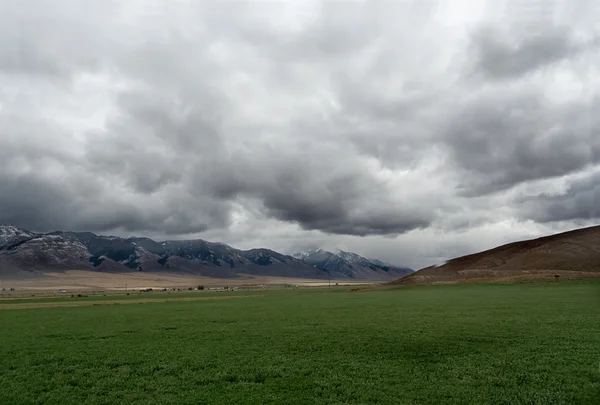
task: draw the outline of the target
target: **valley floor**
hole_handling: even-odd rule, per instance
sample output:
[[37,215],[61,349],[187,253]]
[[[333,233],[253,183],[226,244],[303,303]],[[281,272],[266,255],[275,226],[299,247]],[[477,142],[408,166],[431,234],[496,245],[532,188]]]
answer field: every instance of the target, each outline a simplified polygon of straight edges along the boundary
[[124,403],[157,404],[517,404],[597,404],[600,396],[600,280],[562,280],[504,285],[479,284],[375,288],[287,289],[229,292],[202,291],[177,294],[156,294],[146,300],[132,295],[0,300],[0,404],[107,404]]
[[[317,280],[301,278],[274,277],[246,275],[233,279],[225,279],[168,273],[152,273],[142,272],[114,273],[79,270],[72,270],[61,272],[47,272],[41,277],[30,279],[17,279],[7,280],[0,279],[0,290],[4,289],[3,296],[8,296],[11,288],[15,288],[16,294],[26,292],[65,290],[69,292],[77,292],[93,290],[123,291],[127,289],[131,290],[173,288],[185,289],[197,287],[201,285],[206,288],[215,287],[232,287],[272,285],[325,286],[329,284],[328,280]],[[344,285],[365,284],[370,284],[375,281],[365,281],[331,280],[331,284],[339,283]]]

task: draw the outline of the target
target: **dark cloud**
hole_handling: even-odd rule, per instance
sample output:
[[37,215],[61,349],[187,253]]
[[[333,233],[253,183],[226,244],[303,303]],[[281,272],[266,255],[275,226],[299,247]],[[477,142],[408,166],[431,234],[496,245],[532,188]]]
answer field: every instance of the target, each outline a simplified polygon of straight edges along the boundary
[[69,200],[69,196],[63,190],[48,182],[32,176],[10,175],[3,173],[0,177],[0,208],[0,222],[7,224],[15,224],[32,229],[50,229],[58,225],[63,226],[65,221],[72,213],[73,202]]
[[[57,181],[33,172],[21,174],[3,172],[0,176],[0,208],[0,223],[13,224],[37,231],[49,231],[58,229],[85,230],[104,232],[119,230],[130,233],[141,232],[155,232],[169,235],[201,232],[216,224],[202,221],[207,215],[199,215],[191,208],[197,201],[184,195],[165,200],[164,204],[147,206],[117,199],[111,193],[117,192],[109,188],[102,189],[100,184],[90,175],[65,177]],[[214,203],[210,217],[214,219],[221,213],[222,205]]]
[[434,213],[411,202],[395,202],[383,197],[386,193],[385,186],[358,168],[354,170],[342,169],[331,164],[331,155],[315,152],[315,156],[308,157],[312,161],[308,166],[306,161],[288,161],[280,166],[273,167],[279,169],[274,177],[257,175],[252,177],[263,180],[244,191],[250,195],[263,201],[267,213],[281,220],[297,222],[305,229],[315,229],[330,233],[365,236],[374,235],[400,234],[416,228],[425,227],[434,219]]
[[120,113],[109,121],[106,132],[91,134],[86,145],[86,158],[93,168],[120,178],[134,191],[146,194],[151,194],[172,183],[178,183],[193,170],[207,171],[211,165],[217,165],[221,147],[217,124],[210,122],[197,107],[162,93],[142,91],[123,94],[120,98]]
[[592,172],[584,177],[569,181],[565,192],[560,194],[542,194],[535,197],[522,197],[518,199],[518,203],[524,207],[522,214],[523,218],[529,219],[543,223],[567,221],[575,221],[578,223],[583,223],[600,219],[600,207],[598,203],[600,200],[600,173],[596,172]]
[[300,153],[295,147],[263,147],[250,153],[232,154],[230,160],[210,169],[207,175],[194,177],[198,188],[223,198],[247,197],[260,202],[266,214],[280,220],[298,223],[304,229],[315,229],[330,233],[358,235],[397,234],[428,225],[435,216],[433,212],[408,200],[403,202],[387,199],[386,185],[358,164],[339,154],[340,150],[317,143],[306,147]]
[[539,27],[533,27],[527,32],[504,30],[485,28],[479,30],[473,37],[473,44],[475,56],[475,66],[476,72],[493,79],[507,79],[517,77],[577,55],[598,45],[597,41],[579,41],[574,38],[573,32],[565,27],[554,27],[550,25]]
[[518,184],[533,180],[558,177],[587,168],[600,162],[600,120],[594,112],[599,108],[598,99],[588,102],[574,102],[568,106],[553,104],[544,95],[527,91],[507,92],[496,90],[476,97],[461,106],[461,114],[453,119],[441,140],[447,145],[452,159],[462,172],[459,188],[467,195],[477,195],[504,190]]

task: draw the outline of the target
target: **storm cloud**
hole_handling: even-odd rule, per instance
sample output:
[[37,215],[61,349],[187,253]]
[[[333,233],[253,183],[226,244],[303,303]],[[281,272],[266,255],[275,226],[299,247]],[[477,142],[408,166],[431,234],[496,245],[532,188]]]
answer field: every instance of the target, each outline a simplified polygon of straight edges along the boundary
[[595,207],[600,159],[600,51],[592,2],[537,2],[544,5],[544,21],[511,17],[515,12],[497,13],[498,2],[392,2],[370,1],[334,2],[177,2],[55,1],[27,0],[0,4],[0,222],[40,231],[64,229],[175,238],[200,237],[246,247],[265,246],[290,252],[303,246],[339,247],[414,267],[515,239],[592,223],[600,217]]
[[551,222],[572,221],[575,223],[582,223],[591,218],[600,218],[600,207],[597,205],[600,200],[600,172],[597,171],[581,177],[568,180],[564,191],[552,194],[548,193],[543,193],[538,195],[533,198],[526,198],[519,201],[526,207],[521,211],[524,218],[530,219],[540,222]]
[[540,28],[531,27],[533,31],[524,35],[519,35],[507,29],[503,30],[482,29],[473,36],[473,44],[476,55],[475,64],[477,72],[491,79],[507,79],[516,77],[571,59],[577,58],[581,53],[594,50],[598,45],[597,38],[580,39],[576,38],[573,32],[564,27],[544,26]]

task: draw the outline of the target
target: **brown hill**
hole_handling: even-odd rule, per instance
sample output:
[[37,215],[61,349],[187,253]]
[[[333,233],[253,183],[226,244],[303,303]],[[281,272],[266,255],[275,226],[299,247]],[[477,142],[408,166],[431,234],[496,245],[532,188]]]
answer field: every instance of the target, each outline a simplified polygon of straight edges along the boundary
[[391,283],[405,285],[418,284],[451,283],[474,281],[507,281],[523,279],[541,279],[595,277],[600,277],[600,226],[595,226],[539,238],[507,244],[490,250],[453,259],[443,265],[427,267]]

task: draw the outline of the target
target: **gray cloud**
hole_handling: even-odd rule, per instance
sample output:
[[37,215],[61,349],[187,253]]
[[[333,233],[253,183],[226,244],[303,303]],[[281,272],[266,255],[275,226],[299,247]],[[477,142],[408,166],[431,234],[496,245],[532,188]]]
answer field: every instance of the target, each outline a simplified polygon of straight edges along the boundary
[[488,28],[479,30],[473,37],[473,46],[475,54],[475,71],[493,79],[507,79],[522,75],[571,57],[575,57],[584,51],[596,48],[598,44],[597,40],[581,41],[573,37],[573,32],[564,27],[555,27],[546,25],[540,28],[531,26],[530,31],[525,34],[518,31],[492,29]]
[[446,130],[442,140],[448,147],[452,158],[465,174],[459,187],[468,195],[477,195],[502,190],[527,181],[561,176],[584,169],[600,162],[600,121],[594,112],[600,107],[597,99],[587,102],[574,102],[566,106],[550,102],[542,94],[529,92],[495,90],[476,97],[460,107],[463,114],[454,118]]
[[600,219],[600,207],[597,205],[600,200],[600,173],[596,172],[592,172],[582,177],[570,180],[564,193],[556,194],[549,194],[547,193],[532,197],[522,197],[518,199],[518,202],[523,205],[522,216],[527,219],[531,219],[535,221],[543,223],[567,221],[572,221],[583,224],[587,222]]
[[534,29],[513,30],[508,16],[496,22],[442,2],[306,2],[218,4],[211,2],[158,2],[154,8],[120,3],[61,0],[50,4],[30,0],[0,7],[0,221],[39,230],[74,229],[155,236],[214,238],[249,248],[264,245],[285,250],[294,246],[339,245],[399,263],[408,254],[413,265],[483,246],[482,234],[490,244],[549,230],[549,224],[583,219],[597,196],[574,183],[565,197],[513,199],[518,190],[543,181],[554,184],[600,164],[598,73],[597,33],[572,21],[536,23]]
[[[288,156],[274,164],[272,157],[270,167],[259,170],[255,167],[250,169],[250,180],[245,182],[242,192],[261,200],[268,214],[284,221],[298,222],[304,229],[316,229],[331,233],[358,235],[403,233],[416,228],[425,227],[434,219],[434,213],[426,208],[422,208],[409,201],[400,204],[386,197],[386,187],[373,177],[338,156],[333,160],[336,150],[311,150],[305,160]],[[274,172],[268,173],[265,169]]]
[[112,54],[120,39],[114,30],[118,14],[117,3],[111,0],[99,4],[89,1],[74,2],[67,0],[59,0],[53,3],[36,0],[24,0],[18,4],[6,2],[0,5],[0,34],[3,38],[0,42],[0,71],[19,76],[46,76],[49,80],[69,79],[83,71],[98,72],[102,67],[105,57]]

